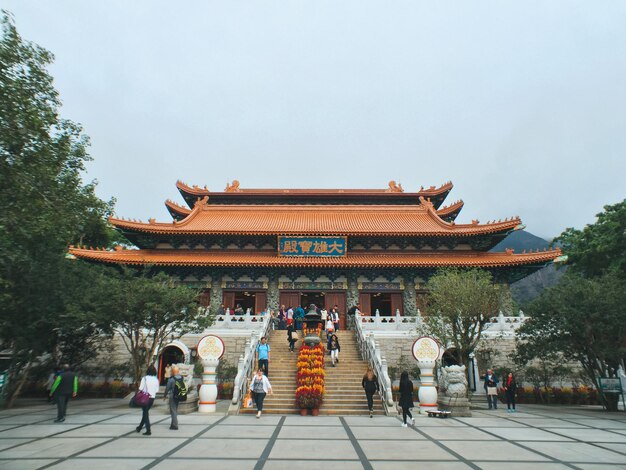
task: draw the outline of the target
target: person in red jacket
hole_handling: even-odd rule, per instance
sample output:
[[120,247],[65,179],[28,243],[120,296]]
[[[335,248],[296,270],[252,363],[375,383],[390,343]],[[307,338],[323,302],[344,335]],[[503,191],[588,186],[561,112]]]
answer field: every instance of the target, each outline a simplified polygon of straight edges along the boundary
[[504,383],[505,396],[507,405],[507,412],[516,412],[515,403],[517,384],[513,373],[509,372],[507,377],[505,378]]

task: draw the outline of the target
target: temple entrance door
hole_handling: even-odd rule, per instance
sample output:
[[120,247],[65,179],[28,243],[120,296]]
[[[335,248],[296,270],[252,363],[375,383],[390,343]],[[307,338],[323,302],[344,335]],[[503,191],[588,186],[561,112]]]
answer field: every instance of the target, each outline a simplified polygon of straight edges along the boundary
[[300,301],[299,303],[306,312],[308,312],[309,306],[313,304],[318,308],[326,307],[328,310],[327,293],[326,295],[322,292],[303,292],[300,296]]
[[166,381],[165,376],[165,368],[169,365],[185,362],[185,357],[184,353],[181,349],[176,346],[166,346],[162,351],[159,357],[159,366],[158,375],[161,385],[164,385]]
[[345,331],[347,323],[346,316],[347,312],[346,303],[346,292],[327,292],[325,296],[326,300],[326,308],[329,313],[336,304],[340,315],[340,329]]
[[377,310],[381,316],[392,316],[391,298],[391,294],[377,292],[370,294],[371,310],[371,314],[374,316]]
[[367,293],[359,293],[359,298],[360,310],[362,314],[368,315],[372,315],[373,313],[371,310],[371,294]]
[[279,309],[283,304],[287,310],[291,306],[294,310],[300,303],[300,292],[289,292],[281,291],[280,296]]

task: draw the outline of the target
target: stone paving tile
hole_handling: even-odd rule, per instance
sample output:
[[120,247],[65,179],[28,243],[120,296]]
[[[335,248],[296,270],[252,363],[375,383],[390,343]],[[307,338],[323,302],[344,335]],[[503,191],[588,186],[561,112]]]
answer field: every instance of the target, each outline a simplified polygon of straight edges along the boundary
[[5,425],[11,425],[32,424],[45,421],[52,422],[56,415],[52,416],[39,414],[27,414],[23,415],[18,415],[10,416],[1,420],[0,419],[0,424]]
[[[179,430],[169,430],[169,420],[164,424],[151,425],[151,429],[152,437],[161,438],[185,438],[192,437],[207,428],[207,426],[197,425],[179,425]],[[141,439],[145,438],[142,433],[135,433],[135,426],[126,426],[124,434],[132,430],[132,433],[125,437]]]
[[35,470],[52,463],[56,460],[54,459],[24,459],[20,460],[0,460],[0,469],[5,470]]
[[73,458],[61,462],[50,467],[56,470],[81,470],[85,469],[94,470],[108,470],[112,469],[119,470],[138,470],[153,462],[153,459],[124,459],[112,458],[102,459],[80,458]]
[[8,438],[6,439],[0,439],[0,451],[17,445],[24,444],[24,443],[32,441],[33,440],[28,438],[18,439],[12,439]]
[[537,429],[528,427],[522,428],[510,428],[495,427],[491,428],[482,428],[482,430],[493,433],[501,438],[516,441],[573,441],[570,438],[557,435],[546,430]]
[[394,426],[392,427],[399,426],[398,421],[395,417],[377,416],[373,418],[362,416],[346,416],[344,419],[349,426]]
[[577,463],[575,466],[583,470],[607,470],[626,469],[626,465],[604,464],[585,464]]
[[544,442],[525,442],[524,445],[538,451],[564,462],[612,463],[626,464],[626,456],[588,444],[575,442],[570,443],[566,442],[561,442],[557,444]]
[[[202,425],[207,426],[213,424],[218,421],[222,418],[222,416],[206,415],[179,415],[178,418],[179,425],[181,426],[189,424],[198,425]],[[171,416],[167,415],[168,421],[167,419],[168,426],[170,422],[169,418]]]
[[154,436],[143,436],[141,441],[134,438],[120,438],[79,455],[82,457],[114,457],[118,458],[125,457],[159,457],[184,442],[185,438],[158,438]]
[[508,442],[500,441],[486,441],[479,444],[469,441],[447,441],[443,444],[467,460],[476,461],[491,461],[495,460],[511,462],[514,461],[546,461],[548,459],[538,454],[520,447]]
[[423,427],[446,427],[444,428],[453,427],[467,427],[466,423],[458,421],[455,419],[446,418],[448,419],[434,418],[416,418],[416,427],[422,428]]
[[256,420],[255,415],[243,415],[239,416],[229,416],[220,424],[226,424],[233,425],[237,424],[252,425],[269,425],[276,426],[282,417],[279,415],[263,415],[260,419]]
[[601,442],[600,446],[626,455],[626,444],[602,443]]
[[[141,414],[140,412],[136,414],[131,414],[121,415],[113,418],[106,421],[106,424],[124,424],[138,426],[141,420]],[[157,424],[165,420],[169,420],[169,416],[159,415],[154,415],[150,412],[150,419],[151,425]]]
[[66,418],[65,424],[86,424],[97,423],[95,422],[106,420],[106,422],[115,417],[115,415],[107,414],[99,414],[95,415],[87,414],[74,414],[72,415],[67,415]]
[[574,419],[570,420],[586,426],[597,427],[597,428],[606,429],[626,431],[626,420],[608,419],[599,419],[588,418],[584,419]]
[[314,417],[292,416],[287,416],[283,425],[294,426],[298,425],[303,426],[343,426],[339,418],[340,417],[330,416],[320,416],[313,418]]
[[[15,428],[22,425],[16,424],[8,424],[6,425],[0,425],[0,433],[3,431]],[[1,433],[0,436],[1,438]]]
[[331,462],[327,460],[323,461],[315,460],[268,460],[262,470],[298,470],[323,469],[334,468],[344,470],[362,470],[363,466],[360,461],[351,461]]
[[580,428],[585,426],[577,423],[568,422],[564,420],[553,418],[534,418],[530,419],[513,417],[514,418],[510,418],[521,425],[525,425],[538,427],[543,428]]
[[[348,439],[348,436],[344,428],[339,426],[316,426],[306,431],[306,437],[312,439]],[[303,436],[302,432],[303,430],[301,426],[283,426],[278,436],[279,439],[291,439],[298,438]]]
[[371,464],[374,470],[414,470],[422,466],[426,467],[429,470],[463,470],[473,468],[462,462],[458,462],[448,461],[444,462],[434,461],[420,461],[419,466],[414,462],[375,461],[374,461]]
[[432,442],[424,440],[400,441],[388,441],[382,446],[379,441],[371,440],[360,440],[359,443],[368,459],[385,460],[437,460],[441,461],[446,460],[457,461],[458,459]]
[[522,463],[508,462],[504,463],[500,462],[473,462],[479,467],[484,470],[500,470],[504,469],[509,470],[528,470],[530,467],[533,470],[563,470],[571,468],[566,465],[558,463],[552,463],[534,462],[531,464],[526,462]]
[[33,441],[17,447],[0,452],[0,459],[13,458],[35,458],[39,457],[44,458],[62,458],[89,448],[107,441],[107,438],[65,438],[61,439],[45,439]]
[[223,459],[225,460],[205,458],[207,459],[199,459],[169,458],[161,462],[154,467],[153,468],[157,470],[172,470],[173,468],[177,468],[187,470],[219,470],[223,469],[238,470],[253,470],[257,462],[257,459],[251,459],[247,460],[239,459]]
[[[468,428],[425,428],[420,430],[435,440],[465,440],[472,441],[479,440],[477,441],[486,440],[498,440],[498,437],[493,436],[479,430],[467,427]],[[518,428],[510,428],[514,430]]]
[[81,426],[82,425],[76,424],[72,425],[63,423],[64,424],[45,424],[25,426],[4,431],[0,433],[0,437],[21,438],[35,438],[44,437],[66,432]]
[[126,424],[92,424],[65,432],[60,436],[65,437],[116,437],[125,434],[134,430],[133,426]]
[[352,444],[349,440],[337,440],[332,442],[318,441],[313,445],[309,440],[294,440],[293,437],[289,439],[277,439],[269,455],[268,459],[290,459],[315,460],[320,458],[320,454],[323,454],[324,459],[341,460],[357,460],[358,456]]
[[261,455],[267,444],[268,440],[264,439],[250,439],[246,440],[226,439],[197,439],[187,444],[179,450],[174,453],[171,457],[176,458],[212,458],[227,459],[231,458],[252,459],[258,459]]
[[358,427],[351,427],[351,430],[357,440],[366,439],[376,439],[387,440],[391,439],[398,440],[418,440],[425,439],[422,435],[409,428],[404,428],[399,425],[400,421],[397,421],[396,429],[388,427],[382,428],[373,426],[369,427],[362,426]]
[[605,431],[597,429],[575,429],[567,428],[565,429],[553,428],[549,430],[569,437],[587,442],[607,442],[626,443],[626,436],[608,431]]
[[477,427],[523,427],[527,425],[519,422],[514,421],[504,420],[500,418],[494,417],[490,418],[458,417],[460,418],[453,418],[465,424],[470,424]]
[[209,438],[227,438],[234,439],[257,438],[264,438],[269,439],[275,431],[275,426],[264,426],[242,425],[224,425],[220,424],[204,433],[200,436],[202,439]]

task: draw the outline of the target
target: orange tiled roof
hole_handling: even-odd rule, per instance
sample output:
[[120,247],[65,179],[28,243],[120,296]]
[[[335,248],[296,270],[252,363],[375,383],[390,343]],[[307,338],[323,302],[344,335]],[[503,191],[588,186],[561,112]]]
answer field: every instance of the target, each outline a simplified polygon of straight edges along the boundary
[[414,267],[434,268],[455,266],[460,267],[480,267],[485,268],[544,264],[554,260],[561,255],[560,249],[538,252],[515,254],[510,250],[501,253],[468,251],[401,253],[375,253],[369,252],[361,254],[353,252],[344,257],[279,257],[275,251],[267,252],[246,252],[241,250],[225,251],[190,250],[120,250],[112,251],[70,247],[70,254],[82,259],[108,263],[137,265],[152,264],[163,266],[240,267],[333,267],[340,268],[363,267],[397,268]]
[[392,181],[389,188],[383,189],[292,189],[240,188],[238,181],[234,181],[233,184],[228,186],[225,191],[211,191],[205,186],[201,187],[197,185],[190,186],[179,180],[176,184],[177,188],[181,191],[198,197],[209,196],[217,194],[268,195],[287,195],[291,194],[298,195],[339,195],[344,194],[368,196],[373,194],[386,195],[392,197],[400,195],[406,196],[414,195],[416,198],[420,196],[427,197],[432,197],[451,190],[453,186],[452,182],[447,182],[439,187],[431,186],[428,188],[421,187],[419,191],[414,193],[406,193],[397,185]]
[[217,205],[207,204],[208,199],[205,195],[205,199],[198,201],[189,215],[183,220],[170,223],[158,223],[151,219],[149,223],[114,218],[110,219],[111,223],[120,229],[136,232],[163,234],[185,234],[192,235],[215,234],[262,235],[282,234],[287,235],[316,235],[425,236],[468,236],[512,231],[521,224],[519,217],[480,225],[476,220],[470,224],[456,224],[452,222],[446,222],[438,216],[432,204],[427,200],[420,198],[421,204],[398,206],[362,205]]
[[[449,205],[442,207],[436,210],[437,215],[443,218],[450,214],[460,211],[464,205],[464,203],[461,199]],[[182,216],[186,216],[191,213],[191,209],[182,206],[169,199],[164,202],[166,206],[170,212],[178,214]]]

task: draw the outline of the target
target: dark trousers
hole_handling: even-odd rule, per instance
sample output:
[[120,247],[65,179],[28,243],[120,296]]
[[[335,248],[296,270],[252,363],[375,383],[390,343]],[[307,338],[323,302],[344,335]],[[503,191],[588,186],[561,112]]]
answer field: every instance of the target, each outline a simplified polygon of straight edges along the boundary
[[256,392],[254,395],[255,399],[256,407],[258,411],[262,411],[263,410],[263,406],[264,400],[266,396],[265,392],[258,393],[260,392]]
[[171,418],[171,427],[178,428],[178,421],[177,417],[178,411],[178,404],[179,404],[178,400],[171,396],[169,399],[169,407]]
[[516,406],[515,399],[515,393],[516,392],[507,390],[505,393],[507,405],[507,409],[511,409],[515,410],[515,404]]
[[57,412],[57,419],[64,419],[66,415],[67,405],[68,402],[71,395],[69,394],[59,394],[56,396]]
[[154,398],[150,398],[148,404],[142,407],[142,418],[139,427],[140,431],[145,424],[146,430],[147,432],[151,432],[151,426],[149,418],[149,411],[152,406],[154,402]]
[[373,411],[373,398],[374,392],[372,392],[366,391],[366,396],[368,405],[368,409],[371,411]]
[[412,413],[411,413],[409,408],[407,407],[402,407],[403,421],[404,424],[408,423],[407,422],[407,417],[411,418],[412,420]]
[[292,351],[294,351],[295,342],[297,341],[294,340],[289,340],[289,349]]
[[259,359],[258,364],[258,368],[263,370],[265,376],[269,377],[269,360],[267,359]]
[[335,324],[334,322],[334,327],[336,332],[338,332],[340,328],[339,329],[340,324],[341,323],[337,322]]

